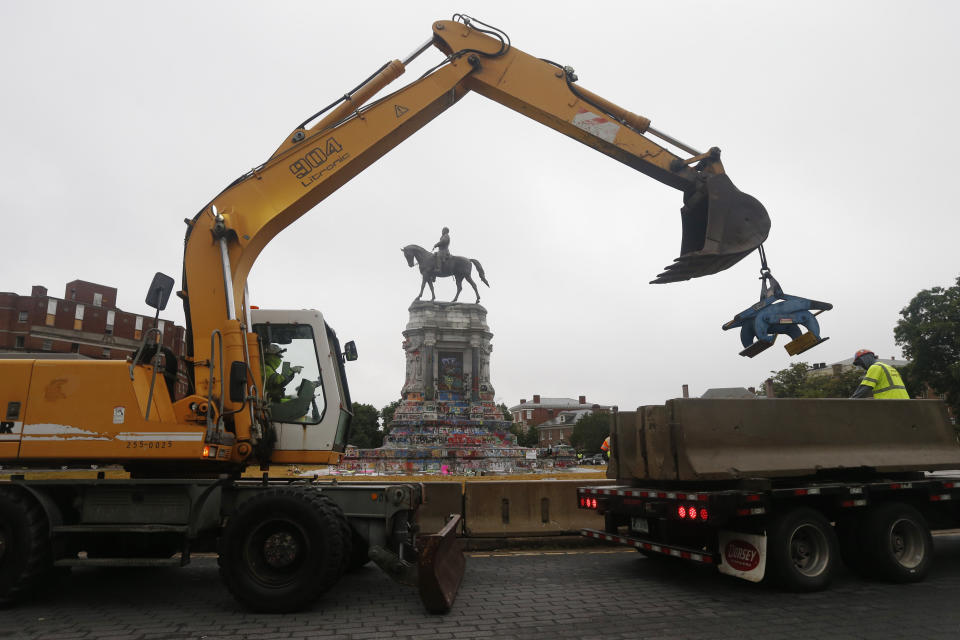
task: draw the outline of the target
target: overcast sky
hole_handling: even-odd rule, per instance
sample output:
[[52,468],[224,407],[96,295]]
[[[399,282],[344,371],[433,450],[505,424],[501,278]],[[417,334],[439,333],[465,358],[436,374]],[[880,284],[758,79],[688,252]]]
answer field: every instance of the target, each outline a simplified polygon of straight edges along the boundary
[[[575,67],[581,86],[652,120],[653,126],[699,149],[719,146],[732,181],[766,205],[773,224],[766,247],[770,266],[786,292],[834,303],[819,319],[829,341],[794,359],[778,344],[752,360],[740,356],[739,335],[720,326],[760,297],[756,254],[715,276],[667,286],[647,283],[679,254],[681,193],[478,95],[470,95],[362,173],[277,237],[261,255],[250,277],[251,300],[263,308],[318,308],[343,339],[356,339],[361,358],[347,367],[354,400],[380,407],[399,397],[404,377],[403,330],[421,281],[398,251],[404,244],[432,245],[449,225],[452,252],[481,260],[491,286],[480,290],[494,337],[491,371],[497,401],[514,406],[522,397],[577,397],[629,409],[679,396],[685,382],[695,396],[712,387],[753,386],[795,361],[835,363],[865,346],[883,357],[900,356],[892,334],[901,310],[919,289],[951,285],[960,271],[956,252],[960,228],[952,154],[960,147],[958,84],[960,5],[950,2],[503,2],[486,0],[470,6],[436,2],[57,2],[6,0],[0,4],[0,61],[4,88],[0,109],[0,212],[4,242],[0,289],[27,296],[35,283],[62,297],[65,283],[77,278],[117,287],[119,308],[148,314],[143,298],[155,270],[180,278],[184,223],[233,179],[266,159],[295,126],[393,58],[402,58],[431,36],[431,23],[462,11],[505,30],[519,50]],[[390,88],[397,89],[443,58],[431,49]],[[451,300],[455,287],[448,278],[437,285],[438,300]],[[178,299],[164,315],[183,323]]]

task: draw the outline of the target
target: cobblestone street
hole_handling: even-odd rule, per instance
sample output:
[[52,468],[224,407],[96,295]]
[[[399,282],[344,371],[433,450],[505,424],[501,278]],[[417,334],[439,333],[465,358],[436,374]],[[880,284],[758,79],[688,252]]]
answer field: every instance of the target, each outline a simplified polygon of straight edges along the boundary
[[842,570],[830,591],[810,594],[788,594],[722,576],[705,569],[666,561],[651,561],[630,550],[604,547],[553,551],[469,552],[466,576],[453,611],[444,617],[425,614],[414,591],[393,583],[372,564],[346,577],[310,611],[286,615],[256,615],[240,610],[219,581],[215,558],[203,557],[184,569],[80,570],[31,602],[0,611],[0,638],[7,640],[145,640],[227,638],[268,640],[285,638],[362,639],[391,638],[545,638],[729,638],[896,638],[953,639],[960,636],[960,535],[935,537],[936,564],[927,581],[909,586],[866,582]]

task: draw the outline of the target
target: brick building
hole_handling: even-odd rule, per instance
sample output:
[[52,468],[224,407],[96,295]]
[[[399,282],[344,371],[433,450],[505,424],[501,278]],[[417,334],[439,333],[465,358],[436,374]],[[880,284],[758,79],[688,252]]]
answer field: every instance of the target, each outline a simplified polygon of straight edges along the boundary
[[583,417],[592,413],[595,407],[597,411],[605,411],[605,408],[600,408],[598,404],[592,407],[566,411],[560,411],[558,415],[535,426],[538,433],[538,446],[542,448],[564,444],[568,445],[576,423]]
[[557,419],[563,412],[601,409],[602,410],[610,410],[611,406],[594,404],[588,404],[585,396],[581,395],[578,399],[566,398],[541,398],[540,394],[535,394],[531,403],[522,398],[519,404],[509,408],[514,423],[520,425],[524,434],[532,427],[536,427],[545,422]]
[[[117,289],[81,280],[75,280],[66,284],[63,298],[50,296],[45,286],[33,286],[29,297],[7,292],[0,292],[0,357],[28,357],[34,353],[75,357],[124,360],[136,351],[145,332],[154,327],[154,316],[127,312],[116,308]],[[176,390],[178,396],[184,395],[188,388],[182,358],[185,352],[185,329],[168,320],[160,319],[157,325],[162,335],[162,343],[180,358],[181,375]]]

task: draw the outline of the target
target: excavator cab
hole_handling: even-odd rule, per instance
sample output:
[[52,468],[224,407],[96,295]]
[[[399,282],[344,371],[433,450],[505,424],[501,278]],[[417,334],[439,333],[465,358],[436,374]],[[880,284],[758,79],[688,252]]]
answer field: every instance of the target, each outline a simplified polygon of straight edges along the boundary
[[275,463],[304,463],[321,464],[336,463],[346,446],[352,414],[352,406],[343,363],[356,359],[356,347],[351,340],[343,352],[335,332],[324,320],[322,314],[315,310],[274,310],[252,309],[253,331],[259,338],[264,376],[263,389],[277,438],[270,460]]
[[682,234],[680,256],[650,283],[656,284],[676,282],[717,273],[728,268],[758,248],[766,239],[770,229],[770,220],[765,208],[756,198],[739,190],[725,173],[709,174],[703,173],[695,188],[684,194],[684,205],[681,210]]

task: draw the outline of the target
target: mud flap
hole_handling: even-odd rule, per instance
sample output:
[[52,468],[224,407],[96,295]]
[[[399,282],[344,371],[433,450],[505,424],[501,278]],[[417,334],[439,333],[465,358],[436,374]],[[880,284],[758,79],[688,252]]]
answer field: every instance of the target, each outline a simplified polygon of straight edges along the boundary
[[766,549],[766,536],[723,530],[719,532],[719,548],[721,561],[718,565],[718,570],[722,573],[753,582],[761,582],[765,575],[767,550]]
[[680,256],[650,283],[665,283],[681,281],[712,274],[727,269],[759,247],[769,235],[770,219],[763,205],[755,198],[738,190],[726,174],[714,174],[706,177],[704,183],[696,190],[686,194],[681,212],[682,232]]
[[421,600],[429,613],[442,614],[449,612],[457,595],[465,570],[465,558],[457,534],[461,521],[461,514],[455,514],[438,533],[419,536],[417,542],[418,558],[418,587]]

